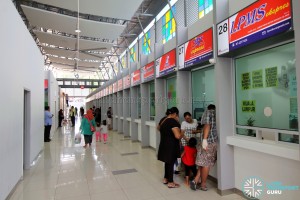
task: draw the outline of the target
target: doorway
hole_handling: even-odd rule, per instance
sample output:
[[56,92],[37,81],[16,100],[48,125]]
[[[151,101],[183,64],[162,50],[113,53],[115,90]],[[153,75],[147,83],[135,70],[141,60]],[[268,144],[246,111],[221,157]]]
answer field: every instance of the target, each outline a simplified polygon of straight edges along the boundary
[[29,169],[30,167],[30,120],[30,97],[30,91],[26,90],[24,90],[24,95],[23,118],[23,169]]

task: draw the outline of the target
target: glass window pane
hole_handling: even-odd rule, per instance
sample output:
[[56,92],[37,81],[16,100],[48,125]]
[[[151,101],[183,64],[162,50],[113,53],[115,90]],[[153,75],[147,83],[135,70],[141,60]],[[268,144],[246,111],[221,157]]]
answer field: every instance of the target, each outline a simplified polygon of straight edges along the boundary
[[137,90],[137,96],[138,94],[137,99],[137,108],[138,118],[141,118],[141,94],[140,87],[138,87]]
[[192,101],[193,107],[193,117],[199,121],[206,107],[210,104],[214,104],[215,100],[215,89],[214,72],[214,68],[212,67],[211,67],[203,69],[192,72],[192,95],[193,103]]
[[279,141],[291,143],[294,143],[299,144],[299,135],[294,135],[279,133]]
[[298,130],[298,118],[297,95],[297,87],[295,61],[295,47],[294,42],[244,57],[235,60],[236,70],[236,120],[238,125],[261,127],[275,129],[291,130],[296,131]]
[[176,97],[176,77],[171,78],[167,79],[167,85],[166,83],[167,87],[167,106],[168,108],[175,107],[177,106]]

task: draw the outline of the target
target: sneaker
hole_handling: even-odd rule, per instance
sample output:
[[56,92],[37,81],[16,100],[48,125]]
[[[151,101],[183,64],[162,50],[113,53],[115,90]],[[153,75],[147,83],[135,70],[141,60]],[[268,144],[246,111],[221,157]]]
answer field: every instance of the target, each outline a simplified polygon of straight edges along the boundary
[[195,191],[197,186],[197,185],[193,179],[191,182],[190,180],[190,188]]

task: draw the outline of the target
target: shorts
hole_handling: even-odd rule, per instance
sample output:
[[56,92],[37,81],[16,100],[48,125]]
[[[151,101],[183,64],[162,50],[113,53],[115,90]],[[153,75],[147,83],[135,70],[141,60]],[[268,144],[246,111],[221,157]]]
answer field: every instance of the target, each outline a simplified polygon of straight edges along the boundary
[[201,143],[200,143],[197,148],[197,154],[196,161],[196,165],[202,167],[210,167],[214,166],[215,163],[217,159],[217,143],[214,143],[208,144],[207,149],[208,150],[204,150],[202,147]]

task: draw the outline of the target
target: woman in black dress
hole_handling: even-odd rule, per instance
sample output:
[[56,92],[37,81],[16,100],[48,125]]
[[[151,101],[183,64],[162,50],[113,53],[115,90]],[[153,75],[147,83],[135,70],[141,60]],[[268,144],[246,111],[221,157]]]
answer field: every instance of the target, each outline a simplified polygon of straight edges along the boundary
[[168,185],[169,188],[175,188],[179,187],[179,184],[175,183],[173,180],[173,169],[175,161],[180,157],[180,139],[182,138],[182,134],[180,128],[180,124],[178,118],[179,110],[175,107],[170,108],[172,109],[168,109],[166,113],[167,117],[162,118],[160,122],[158,127],[160,131],[160,143],[158,153],[158,160],[159,160],[165,163],[165,173],[163,183]]

